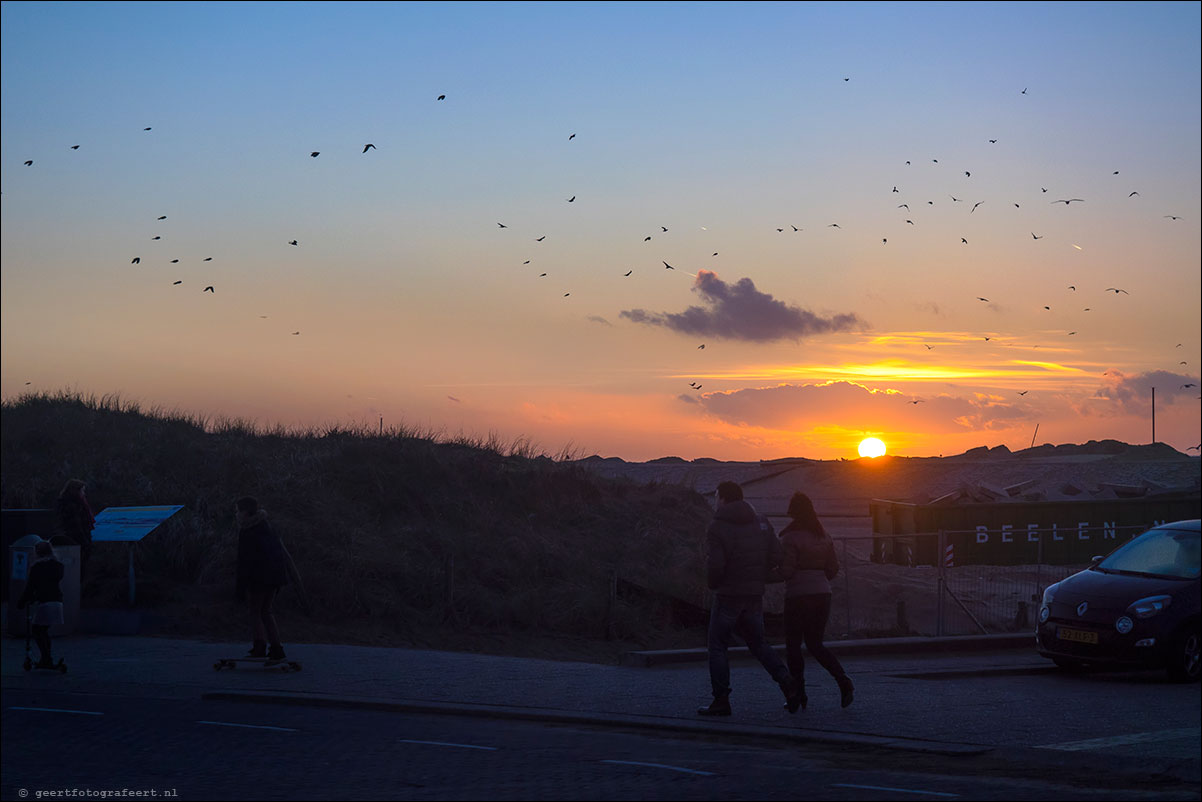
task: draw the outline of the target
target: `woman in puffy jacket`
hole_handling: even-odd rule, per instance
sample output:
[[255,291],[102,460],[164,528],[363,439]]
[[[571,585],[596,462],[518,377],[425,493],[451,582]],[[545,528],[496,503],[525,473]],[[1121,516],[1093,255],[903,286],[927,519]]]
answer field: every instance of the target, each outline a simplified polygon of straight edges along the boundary
[[[818,519],[811,500],[804,493],[796,492],[790,499],[788,514],[792,520],[780,533],[784,553],[779,571],[786,581],[786,595],[784,617],[788,668],[804,691],[804,662],[802,647],[803,642],[810,653],[835,679],[841,692],[841,706],[846,707],[852,703],[854,687],[839,661],[823,644],[824,634],[830,613],[832,596],[830,582],[838,573],[839,566],[833,542]],[[806,705],[804,692],[802,708]]]

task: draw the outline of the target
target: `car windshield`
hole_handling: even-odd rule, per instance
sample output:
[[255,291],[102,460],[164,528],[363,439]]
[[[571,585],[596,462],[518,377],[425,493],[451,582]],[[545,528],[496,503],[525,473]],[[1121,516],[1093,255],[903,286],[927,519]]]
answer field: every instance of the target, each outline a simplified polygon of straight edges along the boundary
[[1200,556],[1202,552],[1202,539],[1199,532],[1168,528],[1156,528],[1142,534],[1115,550],[1096,566],[1103,571],[1130,572],[1186,579],[1198,578],[1200,574]]

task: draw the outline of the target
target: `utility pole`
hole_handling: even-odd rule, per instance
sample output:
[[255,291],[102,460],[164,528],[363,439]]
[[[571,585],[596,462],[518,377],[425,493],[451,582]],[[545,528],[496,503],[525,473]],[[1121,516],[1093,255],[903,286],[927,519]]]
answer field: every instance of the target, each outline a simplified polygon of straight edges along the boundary
[[1152,435],[1152,444],[1156,444],[1155,425],[1155,387],[1151,387],[1151,406],[1152,404],[1151,413]]
[[1032,439],[1031,444],[1032,449],[1035,445],[1036,438],[1038,432],[1039,424],[1037,423]]

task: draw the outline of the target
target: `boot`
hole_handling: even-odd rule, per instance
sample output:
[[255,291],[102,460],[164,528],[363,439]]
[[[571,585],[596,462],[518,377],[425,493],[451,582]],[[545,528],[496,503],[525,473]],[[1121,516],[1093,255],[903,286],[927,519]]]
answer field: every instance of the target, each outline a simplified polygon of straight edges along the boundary
[[269,660],[277,661],[286,659],[286,655],[281,644],[276,643],[271,644],[270,648],[266,655]]
[[697,714],[704,716],[730,716],[732,712],[729,700],[729,696],[716,696],[708,707],[702,707],[697,709]]
[[780,688],[786,699],[785,708],[791,713],[795,713],[799,708],[804,709],[808,701],[804,689],[795,678],[790,677],[786,680],[778,683]]
[[262,658],[267,657],[267,645],[265,641],[261,640],[255,640],[250,651],[248,651],[247,656],[253,658]]
[[846,675],[842,675],[836,679],[841,692],[841,707],[846,708],[852,704],[854,692],[854,686],[850,678]]
[[[805,711],[808,703],[808,698],[805,691],[804,680],[798,679],[795,677],[800,697],[799,706],[800,710]],[[783,707],[785,710],[789,710],[789,712],[795,712],[796,708],[794,710],[790,710],[790,704],[786,693],[786,701]]]

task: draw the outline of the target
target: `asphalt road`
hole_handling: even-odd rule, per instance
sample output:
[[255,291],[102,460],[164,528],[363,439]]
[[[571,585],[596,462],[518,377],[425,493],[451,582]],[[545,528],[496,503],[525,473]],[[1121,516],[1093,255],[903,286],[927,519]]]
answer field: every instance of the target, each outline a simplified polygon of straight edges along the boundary
[[[452,716],[213,701],[126,692],[104,694],[9,688],[3,696],[2,799],[99,798],[99,791],[156,791],[158,799],[750,799],[795,798],[834,800],[1198,799],[1197,783],[1095,780],[1079,766],[1059,768],[1055,760],[1018,766],[999,756],[961,758],[822,745],[775,744],[764,739],[660,736],[646,732]],[[73,796],[47,796],[47,792],[76,792]]]

